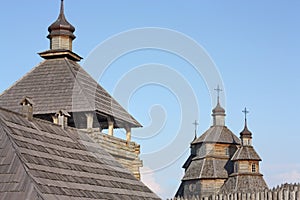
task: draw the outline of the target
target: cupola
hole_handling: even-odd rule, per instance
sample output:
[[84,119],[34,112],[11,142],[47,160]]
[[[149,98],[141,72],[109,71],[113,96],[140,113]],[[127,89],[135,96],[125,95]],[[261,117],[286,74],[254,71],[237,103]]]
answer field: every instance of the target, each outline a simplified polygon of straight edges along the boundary
[[48,29],[49,33],[50,34],[46,37],[50,39],[50,49],[54,50],[55,49],[63,49],[72,51],[72,41],[76,38],[74,34],[75,30],[74,26],[71,25],[67,20],[64,14],[64,2],[65,1],[61,0],[61,6],[59,15],[56,21],[50,25]]
[[246,108],[242,111],[245,115],[245,123],[243,131],[240,134],[240,136],[242,143],[243,146],[252,146],[252,134],[249,130],[247,126],[247,115],[249,112]]
[[49,26],[48,28],[49,34],[47,37],[50,41],[50,50],[40,53],[39,53],[42,58],[49,59],[55,58],[66,57],[70,59],[75,61],[79,61],[82,59],[79,55],[75,54],[72,50],[73,46],[73,40],[76,38],[74,34],[75,30],[75,27],[67,21],[67,20],[64,13],[64,0],[61,0],[60,11],[59,15],[56,21]]
[[225,109],[220,105],[220,101],[219,94],[222,90],[221,90],[218,85],[217,89],[214,89],[218,92],[217,103],[216,107],[212,110],[213,124],[213,126],[225,126],[225,118],[226,114],[225,113]]

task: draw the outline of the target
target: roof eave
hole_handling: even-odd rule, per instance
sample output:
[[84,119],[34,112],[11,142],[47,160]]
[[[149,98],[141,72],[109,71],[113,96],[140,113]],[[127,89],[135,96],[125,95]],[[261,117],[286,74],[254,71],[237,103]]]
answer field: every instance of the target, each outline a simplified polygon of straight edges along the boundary
[[83,58],[78,55],[75,53],[69,50],[61,49],[59,50],[50,50],[38,53],[41,57],[45,59],[58,58],[62,58],[66,57],[70,59],[71,60],[78,62],[83,59]]

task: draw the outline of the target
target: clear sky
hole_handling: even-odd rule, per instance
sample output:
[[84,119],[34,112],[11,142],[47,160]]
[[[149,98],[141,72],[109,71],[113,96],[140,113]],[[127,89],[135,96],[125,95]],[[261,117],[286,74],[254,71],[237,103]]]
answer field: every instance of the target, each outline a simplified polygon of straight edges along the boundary
[[[85,68],[89,57],[102,42],[110,38],[116,41],[113,36],[137,28],[155,27],[175,33],[198,43],[207,53],[213,61],[221,79],[216,79],[214,83],[223,85],[222,103],[226,110],[226,125],[238,136],[243,127],[243,115],[242,111],[245,106],[251,111],[248,117],[249,127],[253,134],[254,147],[262,158],[261,169],[265,179],[270,187],[286,182],[300,182],[300,163],[299,150],[300,132],[297,126],[300,121],[299,109],[300,95],[300,1],[294,1],[201,1],[197,0],[185,1],[155,1],[135,0],[129,1],[65,0],[65,11],[67,18],[76,28],[74,46],[74,52],[85,58],[81,63]],[[157,48],[144,48],[119,55],[109,66],[105,66],[106,72],[100,76],[90,72],[100,83],[105,88],[123,104],[135,118],[145,126],[140,130],[133,130],[133,139],[142,145],[141,155],[144,160],[144,181],[158,194],[164,198],[172,197],[178,188],[183,174],[181,167],[189,155],[189,146],[194,134],[193,120],[199,120],[198,136],[211,125],[211,110],[215,103],[216,96],[208,82],[208,78],[198,73],[188,58]],[[59,0],[17,0],[1,2],[0,13],[1,27],[0,48],[1,56],[0,91],[4,90],[43,60],[36,53],[49,49],[47,28],[57,18],[59,9]],[[181,40],[166,39],[169,46],[181,44]],[[195,53],[193,58],[197,58],[197,51],[181,46],[185,53]],[[107,53],[115,52],[125,44],[120,43],[120,47],[108,49]],[[135,44],[139,38],[133,39],[127,40],[131,44]],[[104,54],[98,55],[99,62],[108,55]],[[141,38],[152,42],[152,37]],[[100,70],[96,65],[94,70]],[[202,63],[204,68],[209,67]]]

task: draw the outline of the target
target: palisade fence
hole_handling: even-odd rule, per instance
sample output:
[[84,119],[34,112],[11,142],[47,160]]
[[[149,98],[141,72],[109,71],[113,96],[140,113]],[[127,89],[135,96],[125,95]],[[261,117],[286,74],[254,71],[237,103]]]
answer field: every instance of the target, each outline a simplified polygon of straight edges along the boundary
[[300,185],[299,183],[297,184],[282,184],[281,186],[277,186],[277,187],[270,190],[265,190],[264,192],[248,193],[238,193],[240,192],[229,194],[220,194],[212,195],[208,197],[200,197],[180,198],[175,198],[170,200],[300,200]]

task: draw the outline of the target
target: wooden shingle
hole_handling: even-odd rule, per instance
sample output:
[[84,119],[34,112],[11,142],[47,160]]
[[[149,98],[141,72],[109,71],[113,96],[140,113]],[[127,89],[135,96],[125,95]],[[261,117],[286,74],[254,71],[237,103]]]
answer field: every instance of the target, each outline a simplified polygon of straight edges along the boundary
[[2,107],[17,112],[21,111],[19,104],[19,101],[25,96],[30,96],[35,103],[33,115],[54,114],[61,109],[69,113],[95,111],[106,116],[110,116],[117,121],[127,123],[134,127],[141,127],[141,124],[128,113],[113,97],[90,76],[78,63],[67,58],[53,58],[44,61],[32,70],[8,89],[3,92],[0,97],[0,107]]
[[141,199],[150,200],[159,199],[156,195],[141,182],[134,177],[128,170],[123,167],[109,154],[97,144],[92,141],[86,133],[77,129],[70,128],[62,129],[61,127],[51,123],[37,119],[30,121],[26,120],[22,115],[6,110],[0,108],[0,199],[89,199],[126,199],[137,200]]

